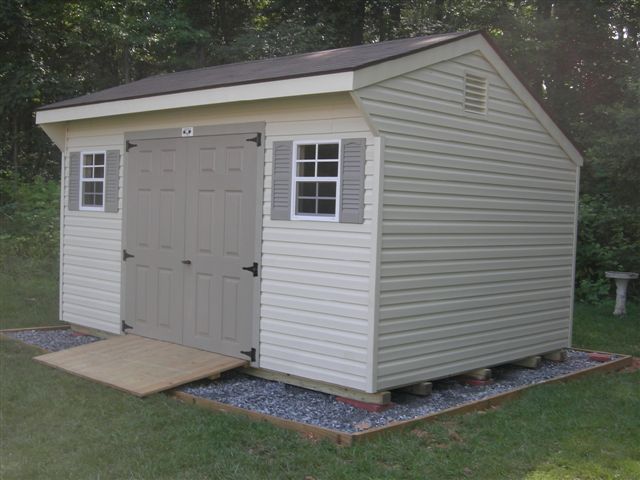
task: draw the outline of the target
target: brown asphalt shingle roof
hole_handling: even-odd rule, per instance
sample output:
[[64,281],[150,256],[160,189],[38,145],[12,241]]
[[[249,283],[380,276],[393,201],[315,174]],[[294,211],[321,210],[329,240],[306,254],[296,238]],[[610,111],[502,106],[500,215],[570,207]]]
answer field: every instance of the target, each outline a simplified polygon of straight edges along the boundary
[[43,107],[39,110],[46,110],[144,97],[236,85],[357,70],[369,66],[454,41],[479,32],[457,32],[452,33],[410,38],[357,46],[247,62],[229,64],[154,76],[82,96],[58,102]]

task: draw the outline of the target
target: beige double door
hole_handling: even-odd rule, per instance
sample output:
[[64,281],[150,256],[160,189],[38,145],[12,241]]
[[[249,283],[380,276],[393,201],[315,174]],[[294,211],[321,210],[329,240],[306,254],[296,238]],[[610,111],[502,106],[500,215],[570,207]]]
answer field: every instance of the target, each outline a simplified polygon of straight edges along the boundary
[[258,149],[255,142],[247,141],[248,134],[142,140],[132,139],[126,163],[125,255],[132,255],[125,260],[125,322],[132,327],[131,333],[246,359],[241,351],[251,350],[254,313],[254,291],[257,287],[257,279],[253,272],[245,269],[256,263],[256,206]]

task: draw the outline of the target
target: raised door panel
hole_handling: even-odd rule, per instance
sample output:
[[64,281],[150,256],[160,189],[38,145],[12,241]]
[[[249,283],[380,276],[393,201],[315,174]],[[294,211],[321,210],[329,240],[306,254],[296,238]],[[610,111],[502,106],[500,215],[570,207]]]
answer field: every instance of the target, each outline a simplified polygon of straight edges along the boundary
[[185,146],[183,141],[174,139],[135,141],[137,145],[128,152],[126,163],[126,181],[127,185],[125,211],[126,245],[128,253],[134,255],[126,260],[125,321],[132,327],[134,333],[152,338],[181,343],[182,335],[184,273],[184,227],[186,170],[184,158]]
[[257,148],[255,143],[247,142],[245,134],[194,138],[188,144],[188,186],[185,255],[192,260],[191,271],[185,278],[185,298],[190,299],[185,305],[184,344],[242,358],[241,351],[252,347],[253,295],[257,280],[250,272],[242,269],[255,261],[255,239],[257,172]]

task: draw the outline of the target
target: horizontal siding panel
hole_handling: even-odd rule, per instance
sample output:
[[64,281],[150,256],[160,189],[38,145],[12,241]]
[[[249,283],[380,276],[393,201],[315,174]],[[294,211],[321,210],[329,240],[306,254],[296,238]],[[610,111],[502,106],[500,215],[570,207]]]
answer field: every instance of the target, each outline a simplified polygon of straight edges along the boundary
[[321,367],[331,371],[342,372],[359,377],[366,377],[366,368],[364,363],[360,361],[355,361],[326,355],[322,353],[316,353],[307,351],[303,349],[298,349],[294,346],[282,347],[263,342],[261,345],[261,355],[268,357],[290,362],[294,364],[298,364]]
[[571,260],[572,249],[571,245],[557,246],[553,245],[547,246],[497,247],[471,248],[472,247],[446,248],[431,248],[433,247],[406,249],[384,249],[381,257],[383,263],[402,262],[425,261],[464,260],[468,259],[472,260],[502,258],[512,258],[558,256],[565,255]]
[[282,282],[292,282],[297,284],[318,286],[369,292],[369,280],[366,276],[351,275],[345,274],[325,273],[314,271],[304,271],[306,270],[284,268],[281,266],[277,267],[263,267],[261,271],[261,277],[263,280],[270,280]]
[[311,313],[318,312],[339,317],[354,318],[352,319],[368,321],[369,315],[369,311],[368,306],[353,304],[338,304],[330,299],[322,300],[304,298],[295,296],[263,292],[261,305],[288,308]]
[[381,273],[383,278],[419,275],[424,274],[437,274],[475,272],[495,272],[497,271],[539,267],[552,267],[571,266],[571,259],[564,256],[554,257],[495,259],[470,260],[443,262],[410,262],[394,263],[388,264],[384,262],[381,266]]
[[556,311],[568,309],[570,302],[565,298],[560,297],[555,299],[540,299],[532,301],[503,305],[492,305],[482,308],[474,308],[463,311],[437,312],[430,314],[421,314],[414,316],[407,316],[381,320],[379,330],[381,336],[387,336],[391,334],[409,334],[416,331],[421,331],[427,328],[455,328],[459,325],[470,324],[487,320],[509,317],[517,317],[534,312]]
[[549,212],[521,211],[520,212],[511,210],[505,211],[497,209],[489,209],[439,208],[433,208],[418,206],[401,206],[389,205],[384,212],[384,220],[421,220],[427,218],[434,221],[455,221],[498,222],[536,222],[561,223],[565,224],[573,218],[573,214]]
[[421,179],[435,181],[455,182],[477,184],[484,184],[513,187],[522,187],[530,189],[556,190],[573,192],[575,188],[575,178],[563,180],[553,179],[543,179],[492,172],[480,172],[476,170],[467,170],[457,166],[453,168],[442,168],[425,165],[422,166],[396,163],[391,160],[385,168],[385,176],[404,178],[414,180]]
[[551,245],[572,245],[572,235],[521,234],[503,235],[494,234],[469,236],[463,235],[445,235],[425,234],[421,235],[405,234],[399,234],[397,235],[386,235],[383,239],[383,249],[421,247],[425,248],[434,247],[483,247],[487,245],[496,246],[511,246],[526,245],[530,246]]
[[95,318],[90,318],[85,315],[80,315],[70,312],[64,312],[64,321],[72,324],[86,327],[114,334],[121,334],[121,326],[119,321],[112,321],[114,320],[107,321]]
[[66,294],[69,301],[76,299],[77,302],[85,301],[99,309],[119,313],[120,291],[115,292],[106,290],[97,290],[86,284],[82,285],[67,281],[63,286],[64,294]]
[[459,195],[433,194],[414,192],[410,193],[406,192],[391,191],[384,193],[383,200],[387,209],[395,206],[458,209],[463,209],[467,211],[479,211],[486,210],[528,212],[560,213],[571,214],[575,209],[571,202],[559,202],[540,200],[532,200],[491,198],[467,195],[463,196]]
[[265,307],[262,312],[261,330],[269,334],[289,335],[302,338],[312,338],[319,341],[334,343],[351,348],[357,351],[364,352],[367,340],[366,331],[361,330],[359,333],[349,332],[344,330],[343,326],[334,320],[333,323],[336,324],[336,328],[326,324],[320,324],[316,321],[313,325],[305,317],[301,323],[299,318],[292,320],[286,315],[284,320],[270,318],[269,312],[277,314],[283,313],[277,309]]
[[120,298],[120,282],[111,280],[111,281],[100,278],[91,278],[84,276],[80,276],[69,273],[68,270],[64,272],[65,278],[64,289],[70,292],[74,291],[68,287],[81,287],[80,292],[90,295],[92,291],[94,296],[99,294],[101,298],[107,298],[108,295],[117,295],[117,297],[112,297],[115,301],[119,302]]
[[367,386],[365,377],[362,375],[355,375],[342,371],[331,370],[311,364],[297,363],[270,356],[261,352],[261,368],[281,372],[302,377],[326,382],[342,386],[350,386],[351,388],[358,389],[365,391]]
[[347,261],[352,260],[358,262],[368,262],[370,254],[368,249],[360,247],[339,247],[331,245],[323,245],[303,244],[284,242],[274,242],[264,241],[262,248],[263,254],[282,255],[287,255],[293,257],[314,257],[318,259],[322,259],[343,260]]
[[[111,248],[112,249],[99,248],[93,245],[84,247],[75,245],[74,242],[65,242],[66,244],[64,248],[64,255],[70,255],[83,258],[90,259],[104,260],[120,264],[122,253],[118,248],[118,250]],[[85,244],[91,244],[91,241],[86,241]],[[102,272],[94,272],[95,275]]]
[[381,279],[381,283],[380,288],[381,292],[401,291],[420,288],[434,288],[448,286],[457,286],[498,282],[515,281],[527,279],[536,279],[560,277],[570,277],[572,271],[570,267],[547,268],[538,268],[520,269],[492,272],[483,271],[479,273],[473,273],[465,272],[452,275],[442,274],[427,274],[412,276],[391,277]]
[[356,277],[368,277],[370,270],[370,264],[366,261],[353,261],[322,259],[306,256],[298,256],[263,254],[263,261],[264,265],[285,269],[293,274],[297,273],[298,270],[302,272],[306,271],[328,273],[336,275],[350,275]]
[[450,168],[455,165],[458,169],[486,173],[492,172],[497,174],[568,181],[574,176],[575,171],[567,169],[567,164],[539,165],[531,165],[527,161],[523,161],[518,157],[512,156],[510,162],[493,158],[486,158],[457,155],[450,153],[434,153],[426,151],[392,147],[387,147],[384,168],[385,174],[394,176],[396,166],[402,168],[408,166],[416,166]]
[[471,333],[464,333],[438,340],[426,340],[408,343],[392,347],[380,348],[378,358],[381,364],[409,357],[419,357],[427,352],[431,355],[441,354],[445,356],[448,352],[464,350],[468,348],[479,349],[484,344],[493,344],[512,339],[516,341],[537,335],[541,332],[551,333],[560,338],[567,333],[566,316],[542,322],[532,321],[525,325],[516,326],[514,325],[506,326],[498,330],[484,330]]
[[472,336],[479,335],[490,332],[497,333],[516,327],[537,326],[546,322],[559,321],[565,322],[570,314],[568,309],[550,310],[522,315],[459,323],[452,327],[448,325],[437,327],[430,327],[403,332],[394,332],[390,334],[379,336],[379,346],[382,352],[386,349],[390,351],[393,346],[402,348],[407,345],[416,344],[422,345],[425,351],[436,351],[432,346],[433,342],[445,339],[468,339]]
[[63,293],[63,313],[68,312],[80,317],[86,317],[89,321],[93,319],[107,323],[120,325],[120,313],[111,311],[103,310],[96,308],[89,302],[83,299],[79,302],[75,299]]
[[366,364],[366,349],[362,348],[356,348],[352,346],[309,337],[306,331],[300,331],[301,335],[295,335],[290,332],[275,331],[270,329],[261,332],[261,339],[262,345],[267,345],[275,349],[280,348],[288,349],[292,348],[319,355],[326,355],[338,359],[342,359],[356,362],[360,364]]
[[82,227],[84,226],[70,225],[65,222],[65,230],[64,232],[65,236],[90,239],[111,240],[120,243],[122,237],[121,232],[117,229],[112,228],[112,224],[108,223],[105,223],[104,228]]
[[121,280],[121,273],[118,271],[98,271],[92,267],[81,265],[65,264],[63,266],[63,272],[65,276],[69,276],[84,280],[89,279],[97,279],[106,283],[117,284],[119,285]]
[[439,301],[453,299],[461,301],[466,298],[526,291],[533,291],[546,288],[561,288],[571,281],[571,277],[562,277],[504,282],[486,282],[482,284],[462,285],[446,287],[437,287],[417,288],[401,291],[383,292],[380,297],[381,306],[399,305],[408,306],[411,302]]
[[486,295],[481,297],[443,300],[442,301],[420,302],[418,298],[413,303],[398,305],[381,305],[380,310],[380,316],[381,320],[389,319],[408,316],[413,316],[437,313],[452,312],[458,310],[462,311],[472,309],[492,306],[505,305],[546,299],[550,300],[560,298],[570,298],[570,287],[560,289],[539,289],[533,291]]
[[[309,328],[310,333],[316,326],[335,335],[353,339],[354,345],[362,345],[354,340],[366,335],[368,331],[368,323],[366,319],[361,319],[341,316],[323,311],[312,311],[301,309],[297,309],[290,306],[277,306],[269,304],[263,304],[261,308],[261,317],[270,319],[275,322],[280,322],[292,329]],[[362,342],[366,341],[366,338],[362,337]],[[353,336],[350,334],[356,334],[357,336]]]
[[478,234],[498,233],[511,234],[524,234],[528,233],[535,234],[539,233],[550,234],[572,234],[574,230],[572,224],[553,224],[529,222],[466,222],[462,223],[438,221],[405,221],[385,220],[383,223],[383,234],[425,234],[431,232],[438,234],[469,234],[473,235]]
[[93,237],[75,236],[65,232],[64,238],[65,246],[68,247],[83,247],[87,249],[106,250],[116,252],[121,250],[121,244],[120,240],[114,240],[94,238]]
[[367,291],[362,291],[316,285],[303,284],[287,281],[279,281],[263,279],[262,284],[262,292],[267,293],[285,295],[306,299],[331,302],[343,303],[368,306],[369,295]]
[[[322,237],[326,245],[330,245],[352,247],[362,247],[366,248],[372,237],[369,232],[345,231],[339,228],[335,231],[328,233],[320,228],[312,229],[308,227],[301,229],[296,228],[297,224],[302,222],[286,222],[286,227],[265,229],[263,236],[263,241],[283,242],[290,243],[311,244],[317,249],[319,236]],[[315,222],[316,226],[320,222]]]

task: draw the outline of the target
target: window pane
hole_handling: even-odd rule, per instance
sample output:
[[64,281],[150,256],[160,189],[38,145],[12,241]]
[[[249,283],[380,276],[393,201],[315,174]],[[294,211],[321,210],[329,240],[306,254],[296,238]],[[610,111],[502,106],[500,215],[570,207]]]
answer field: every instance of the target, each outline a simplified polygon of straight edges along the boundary
[[315,162],[299,162],[297,169],[297,176],[302,177],[315,177]]
[[95,204],[95,196],[92,194],[84,194],[83,197],[83,205],[86,206],[94,206]]
[[297,214],[316,214],[316,199],[298,199],[297,206]]
[[104,167],[95,167],[94,170],[94,178],[104,178]]
[[303,160],[316,159],[316,144],[309,145],[298,145],[298,159]]
[[103,183],[99,182],[96,182],[94,185],[94,192],[99,193],[103,193]]
[[95,154],[94,159],[94,164],[97,165],[104,165],[104,154]]
[[318,194],[316,193],[317,183],[315,182],[298,182],[298,188],[297,195],[300,197],[314,197]]
[[83,178],[93,178],[93,168],[89,167],[84,167],[83,170]]
[[94,205],[97,206],[103,206],[103,195],[101,194],[95,194],[94,197]]
[[320,182],[318,185],[318,197],[334,197],[335,199],[336,193],[336,182]]
[[337,177],[338,173],[338,162],[318,162],[318,170],[317,177]]
[[318,159],[333,159],[338,160],[338,143],[333,143],[331,144],[318,144]]
[[320,199],[318,202],[318,213],[321,214],[327,214],[334,215],[335,213],[335,200],[330,200]]
[[92,154],[88,154],[83,156],[83,165],[86,166],[91,166],[94,164],[93,161],[94,159]]
[[93,182],[84,182],[83,185],[83,193],[94,193],[94,187],[95,183]]

